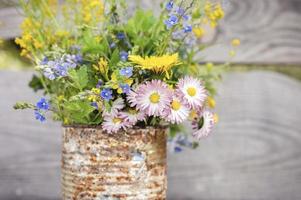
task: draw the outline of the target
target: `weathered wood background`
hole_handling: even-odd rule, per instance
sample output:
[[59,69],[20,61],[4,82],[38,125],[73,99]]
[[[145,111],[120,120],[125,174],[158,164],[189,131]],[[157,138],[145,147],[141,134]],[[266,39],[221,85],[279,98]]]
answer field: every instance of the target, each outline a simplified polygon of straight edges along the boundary
[[[232,73],[226,74],[220,86],[217,102],[220,121],[212,136],[202,141],[198,150],[187,150],[180,154],[170,154],[168,161],[169,165],[168,174],[169,182],[168,199],[175,200],[184,200],[188,199],[203,200],[301,200],[301,104],[301,83],[279,74],[268,72],[253,72],[251,73]],[[35,102],[40,97],[25,86],[31,76],[31,72],[18,72],[0,71],[0,89],[1,93],[0,106],[0,200],[58,200],[60,196],[60,154],[61,132],[60,125],[49,121],[43,125],[34,119],[33,111],[13,111],[12,106],[17,100],[31,101]]]
[[[231,61],[243,63],[270,63],[301,64],[301,0],[219,0],[222,1],[226,11],[226,17],[222,23],[212,41],[215,45],[201,54],[209,61],[220,62],[229,61],[229,55],[230,43],[233,38],[240,38],[242,42],[236,57]],[[4,5],[11,5],[13,1],[4,0],[0,0],[0,22],[3,22],[0,26],[0,37],[11,38],[20,35],[19,25],[22,20],[19,10],[9,6]],[[146,8],[153,8],[158,10],[160,0],[142,0],[142,6]],[[128,1],[134,3],[134,1]]]

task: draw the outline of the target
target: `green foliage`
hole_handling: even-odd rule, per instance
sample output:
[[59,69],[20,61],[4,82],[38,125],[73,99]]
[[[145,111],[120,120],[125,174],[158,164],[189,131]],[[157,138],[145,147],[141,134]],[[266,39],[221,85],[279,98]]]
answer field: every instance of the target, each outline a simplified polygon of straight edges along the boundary
[[90,118],[90,114],[95,110],[90,104],[90,103],[91,102],[79,100],[81,101],[76,101],[66,102],[63,107],[64,107],[64,110],[66,114],[67,112],[68,122],[70,124],[90,124],[91,122],[93,123]]
[[72,81],[74,86],[81,91],[86,87],[89,81],[88,77],[87,68],[85,65],[77,70],[73,69],[69,70],[69,74],[70,78]]

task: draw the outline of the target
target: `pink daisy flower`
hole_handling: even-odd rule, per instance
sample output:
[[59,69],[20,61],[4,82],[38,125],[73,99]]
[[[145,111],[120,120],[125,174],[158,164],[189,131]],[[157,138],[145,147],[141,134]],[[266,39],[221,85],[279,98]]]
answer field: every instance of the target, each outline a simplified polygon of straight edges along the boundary
[[205,137],[209,136],[210,132],[211,133],[215,123],[214,116],[215,115],[211,112],[206,110],[207,111],[204,111],[200,122],[199,120],[193,122],[192,124],[193,128],[194,129],[197,131],[192,134],[196,139],[198,139],[199,140]]
[[168,108],[172,99],[172,92],[168,87],[168,85],[163,82],[159,80],[153,80],[145,83],[139,86],[136,92],[136,106],[139,110],[144,112],[149,116],[162,116],[164,110]]
[[196,79],[192,77],[187,76],[179,80],[179,84],[178,82],[177,86],[180,92],[180,96],[190,108],[195,109],[200,109],[203,105],[207,97],[207,93],[204,86],[203,85],[200,80]]
[[109,110],[104,109],[103,114],[103,116],[110,115],[117,115],[121,109],[122,110],[125,106],[124,101],[122,98],[119,98],[115,100],[112,105],[111,109]]
[[134,109],[132,109],[126,112],[121,112],[120,115],[122,117],[131,125],[135,125],[138,121],[144,121],[146,116],[144,112],[138,111]]
[[136,96],[137,98],[137,93],[131,90],[127,95],[127,100],[131,107],[135,107],[137,105]]
[[172,101],[169,108],[165,110],[164,117],[165,119],[173,124],[178,124],[183,122],[188,118],[190,111],[190,110],[187,106],[181,99],[177,97],[176,93],[175,93]]
[[110,134],[112,133],[116,133],[120,130],[122,129],[125,130],[128,128],[132,127],[131,126],[128,121],[127,121],[120,115],[105,115],[104,118],[104,120],[102,124],[102,128]]

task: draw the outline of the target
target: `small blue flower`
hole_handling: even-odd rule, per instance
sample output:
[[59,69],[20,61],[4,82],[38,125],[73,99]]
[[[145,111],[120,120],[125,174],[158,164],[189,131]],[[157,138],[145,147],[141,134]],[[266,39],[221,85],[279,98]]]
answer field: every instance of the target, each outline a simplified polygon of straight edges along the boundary
[[68,63],[60,63],[58,64],[57,64],[55,68],[56,72],[59,76],[64,77],[68,75],[68,70],[69,66],[72,66]]
[[98,105],[97,102],[91,102],[91,106],[95,108],[96,109],[98,109]]
[[118,32],[116,36],[117,38],[117,39],[121,40],[125,39],[125,34],[121,32],[119,32],[119,34]]
[[49,61],[47,57],[44,57],[42,61],[41,60],[40,65],[47,65],[48,61]]
[[185,14],[185,10],[183,8],[179,7],[177,7],[176,10],[177,14],[181,16],[183,16]]
[[37,103],[36,106],[38,109],[45,110],[49,110],[49,103],[45,98],[41,98]]
[[75,62],[78,63],[82,63],[83,62],[83,58],[81,54],[76,54],[75,57]]
[[185,26],[184,27],[184,32],[187,33],[192,32],[192,26],[191,25],[187,25]]
[[38,111],[37,110],[33,113],[35,114],[35,119],[40,121],[41,122],[47,121],[46,120],[45,116]]
[[48,67],[44,69],[43,72],[44,76],[50,80],[54,80],[56,77],[55,73],[54,72],[51,68]]
[[122,90],[123,93],[128,94],[129,93],[131,88],[130,87],[128,84],[120,84],[119,86]]
[[112,49],[116,47],[116,43],[112,42],[110,45],[111,50]]
[[178,23],[178,17],[175,15],[171,15],[169,19],[164,22],[167,28],[167,29],[171,29],[172,27]]
[[96,86],[96,88],[100,88],[103,84],[103,81],[102,80],[98,80],[98,82]]
[[107,88],[103,89],[101,92],[101,96],[104,100],[108,101],[112,99],[113,98],[112,95],[112,90]]
[[128,53],[124,51],[121,51],[120,54],[120,59],[125,62],[126,61],[128,60]]
[[133,74],[133,67],[127,67],[120,69],[119,73],[121,73],[119,74],[128,78],[130,78]]
[[182,148],[177,146],[174,148],[174,152],[177,153],[178,153],[182,152]]
[[187,21],[191,19],[191,16],[189,15],[184,15],[183,18],[186,22]]
[[166,5],[165,7],[167,11],[171,11],[174,5],[174,2],[173,1],[169,1]]

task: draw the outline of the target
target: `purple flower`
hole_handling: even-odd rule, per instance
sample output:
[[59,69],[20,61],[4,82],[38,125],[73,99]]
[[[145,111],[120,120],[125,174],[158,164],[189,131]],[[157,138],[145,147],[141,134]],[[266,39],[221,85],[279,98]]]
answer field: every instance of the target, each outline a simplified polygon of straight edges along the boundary
[[64,77],[68,75],[68,69],[70,65],[67,63],[61,63],[63,64],[58,63],[55,68],[56,72],[58,76]]
[[177,14],[181,16],[183,16],[185,14],[185,10],[183,8],[179,7],[177,7],[176,10]]
[[98,109],[98,105],[97,102],[91,102],[91,106],[95,108],[96,109]]
[[120,75],[124,76],[128,78],[130,78],[133,74],[133,67],[126,67],[124,68],[123,68],[119,71]]
[[112,95],[112,90],[107,88],[103,89],[101,92],[101,96],[104,100],[108,101],[112,99],[113,98]]
[[182,148],[177,146],[175,148],[174,146],[174,151],[175,153],[179,153],[182,152]]
[[49,102],[44,98],[42,98],[37,102],[36,106],[38,109],[45,110],[49,110]]
[[173,1],[169,1],[166,5],[165,7],[167,11],[171,11],[174,5],[174,2]]
[[49,61],[47,57],[44,57],[42,61],[41,60],[40,65],[47,65],[48,61]]
[[129,85],[127,84],[120,84],[119,86],[122,90],[123,93],[128,94],[129,93],[131,89]]
[[125,34],[121,32],[119,32],[119,34],[118,32],[116,36],[117,38],[117,39],[121,40],[125,39]]
[[55,73],[54,72],[51,68],[47,67],[43,70],[43,72],[44,76],[50,80],[54,80],[56,77]]
[[46,120],[45,116],[38,111],[37,110],[34,112],[35,118],[35,119],[40,121],[41,122],[47,121]]
[[169,19],[164,22],[167,28],[167,29],[171,29],[172,27],[178,23],[178,17],[175,15],[171,15]]
[[120,54],[120,59],[125,62],[128,60],[128,53],[124,51],[121,51]]
[[96,88],[100,88],[103,84],[103,81],[102,80],[98,80],[98,82],[96,86]]
[[187,25],[185,26],[184,27],[184,31],[185,33],[192,32],[192,26],[191,25]]
[[110,45],[111,50],[112,49],[116,47],[116,43],[112,42]]

